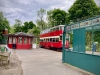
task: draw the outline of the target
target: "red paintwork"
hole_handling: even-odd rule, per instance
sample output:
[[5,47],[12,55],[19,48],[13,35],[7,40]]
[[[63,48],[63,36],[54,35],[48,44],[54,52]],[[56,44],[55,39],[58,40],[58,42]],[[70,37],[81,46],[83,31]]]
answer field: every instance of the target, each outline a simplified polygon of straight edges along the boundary
[[[18,41],[18,37],[16,37],[16,49],[24,49],[22,50],[27,49],[28,50],[32,48],[32,44],[29,44],[29,38],[27,36],[27,42],[28,43],[24,44],[24,40],[22,40],[22,43],[23,44],[19,44]],[[13,44],[13,38],[12,40],[12,44],[8,44],[10,43],[8,42],[7,41],[7,46],[10,48],[12,48]],[[9,37],[8,36],[8,40],[9,42]],[[25,37],[21,38],[23,39]],[[31,40],[32,42],[32,37]]]
[[68,50],[70,43],[67,39],[66,41],[66,47]]
[[10,48],[12,48],[12,44],[8,44],[6,45]]
[[64,32],[61,30],[57,30],[55,31],[43,34],[40,35],[40,38],[45,37],[55,36],[59,36]]
[[17,49],[31,49],[32,48],[32,44],[25,44],[21,45],[17,45]]
[[[60,49],[62,48],[62,41],[57,41],[59,42],[40,42],[40,46],[44,47],[45,48],[51,48],[49,47],[53,48]],[[63,31],[61,30],[57,30],[55,31],[43,34],[40,35],[40,38],[47,37],[55,36],[59,36],[62,35]],[[70,46],[66,45],[64,46],[67,48]],[[70,43],[68,42],[67,40],[68,44]]]

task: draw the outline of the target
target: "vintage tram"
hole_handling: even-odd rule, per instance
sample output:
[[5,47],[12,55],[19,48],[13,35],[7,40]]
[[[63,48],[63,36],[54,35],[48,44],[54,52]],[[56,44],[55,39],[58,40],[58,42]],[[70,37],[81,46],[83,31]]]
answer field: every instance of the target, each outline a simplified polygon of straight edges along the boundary
[[[40,37],[40,42],[39,46],[42,48],[55,49],[55,50],[59,49],[62,50],[63,42],[62,38],[63,40],[63,35],[64,27],[65,25],[59,25],[48,29],[46,29],[42,31],[41,30]],[[66,38],[67,38],[69,39],[66,39],[65,46],[65,48],[69,48],[70,41],[70,37],[67,33]]]

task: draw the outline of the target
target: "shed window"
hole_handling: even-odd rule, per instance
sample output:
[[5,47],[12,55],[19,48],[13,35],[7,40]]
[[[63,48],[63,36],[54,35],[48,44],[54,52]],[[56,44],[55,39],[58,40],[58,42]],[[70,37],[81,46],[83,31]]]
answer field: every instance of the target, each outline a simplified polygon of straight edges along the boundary
[[27,44],[27,38],[24,38],[24,44]]
[[31,42],[31,38],[29,38],[29,44],[33,43]]
[[16,44],[16,37],[13,37],[13,44]]
[[18,43],[21,44],[22,44],[22,37],[18,37]]
[[9,44],[12,44],[12,37],[9,37]]

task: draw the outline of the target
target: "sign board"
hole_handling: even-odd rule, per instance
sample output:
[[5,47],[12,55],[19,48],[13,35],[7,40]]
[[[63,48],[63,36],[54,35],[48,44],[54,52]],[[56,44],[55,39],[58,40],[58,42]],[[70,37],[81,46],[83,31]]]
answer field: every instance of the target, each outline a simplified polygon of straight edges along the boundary
[[79,23],[66,26],[66,31],[74,30],[77,29],[82,28],[86,28],[86,30],[90,30],[94,29],[94,30],[96,29],[100,29],[100,17],[98,18],[91,19],[81,22],[79,22]]

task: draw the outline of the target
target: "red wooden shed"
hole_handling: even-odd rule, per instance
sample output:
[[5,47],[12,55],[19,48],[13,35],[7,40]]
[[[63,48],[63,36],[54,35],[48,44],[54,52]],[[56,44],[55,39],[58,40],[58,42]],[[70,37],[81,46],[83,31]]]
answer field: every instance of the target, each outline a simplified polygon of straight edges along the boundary
[[9,34],[5,35],[8,36],[7,45],[9,48],[16,49],[31,49],[32,47],[33,38],[35,38],[35,36],[27,34],[23,32],[19,32],[15,34]]

